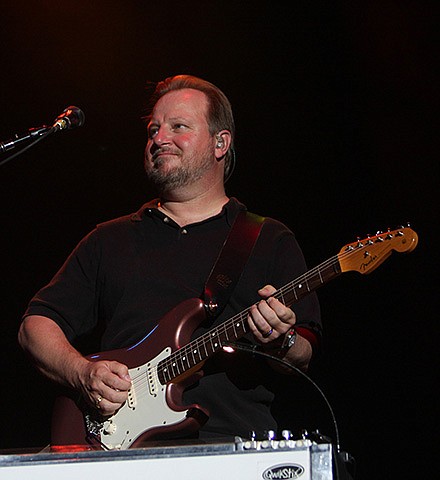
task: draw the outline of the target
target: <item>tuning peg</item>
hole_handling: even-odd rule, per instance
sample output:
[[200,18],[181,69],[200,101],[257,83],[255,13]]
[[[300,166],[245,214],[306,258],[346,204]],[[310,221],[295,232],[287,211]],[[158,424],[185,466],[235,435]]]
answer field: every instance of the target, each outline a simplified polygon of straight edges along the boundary
[[[406,228],[411,227],[411,226],[410,222],[406,222],[406,226],[402,224],[397,227],[398,230],[402,230]],[[399,234],[402,235],[404,234],[399,231]]]
[[383,242],[383,240],[384,240],[382,236],[380,236],[384,233],[382,231],[378,230],[376,234],[376,242]]

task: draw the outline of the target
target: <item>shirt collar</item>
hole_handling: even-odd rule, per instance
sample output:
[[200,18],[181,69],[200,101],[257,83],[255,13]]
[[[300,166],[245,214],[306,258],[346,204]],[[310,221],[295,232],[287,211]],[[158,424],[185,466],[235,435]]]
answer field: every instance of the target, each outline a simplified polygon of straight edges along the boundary
[[[241,210],[247,210],[246,206],[240,202],[234,197],[231,197],[227,203],[224,206],[219,214],[205,220],[207,221],[220,216],[226,215],[226,219],[229,225],[231,226],[236,217]],[[141,222],[145,216],[150,216],[154,213],[155,214],[159,213],[158,207],[159,199],[156,198],[142,205],[140,209],[136,212],[132,214],[130,218],[132,222]]]

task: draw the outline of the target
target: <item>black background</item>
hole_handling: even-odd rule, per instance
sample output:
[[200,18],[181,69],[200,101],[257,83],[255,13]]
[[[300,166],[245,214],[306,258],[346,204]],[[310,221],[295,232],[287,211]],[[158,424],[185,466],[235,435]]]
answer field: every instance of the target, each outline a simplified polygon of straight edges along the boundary
[[[99,1],[90,2],[12,1],[2,5],[0,99],[0,141],[51,121],[69,105],[76,105],[86,113],[85,127],[51,136],[0,167],[2,214],[2,422],[0,449],[16,449],[44,446],[48,441],[51,389],[31,368],[16,344],[16,331],[29,298],[48,281],[80,238],[99,222],[130,212],[151,197],[141,165],[146,132],[141,120],[148,97],[148,84],[177,73],[191,73],[217,84],[231,100],[237,123],[237,168],[226,189],[229,195],[238,197],[251,211],[283,220],[296,234],[310,267],[317,265],[357,238],[409,222],[420,238],[416,250],[407,255],[395,253],[371,275],[346,273],[319,291],[327,340],[323,354],[309,374],[324,391],[337,417],[342,447],[357,459],[359,478],[428,478],[435,467],[438,420],[436,395],[438,326],[438,219],[437,99],[436,2],[383,0],[366,2],[318,1],[266,2],[195,1],[191,2]],[[287,387],[290,395],[286,408],[285,429],[317,428],[333,438],[332,424],[322,399],[309,384],[300,382],[301,388]]]

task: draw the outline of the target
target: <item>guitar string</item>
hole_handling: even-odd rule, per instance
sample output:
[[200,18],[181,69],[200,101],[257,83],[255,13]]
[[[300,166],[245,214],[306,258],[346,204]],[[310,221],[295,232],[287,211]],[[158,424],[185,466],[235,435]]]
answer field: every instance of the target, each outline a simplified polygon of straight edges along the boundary
[[[387,232],[384,237],[379,235],[348,244],[345,250],[331,257],[319,265],[313,268],[296,279],[280,288],[273,296],[282,299],[284,304],[284,297],[293,291],[297,300],[298,298],[295,291],[295,286],[298,287],[303,284],[307,285],[308,292],[311,291],[308,285],[308,279],[315,276],[316,272],[320,273],[330,266],[336,265],[339,260],[359,252],[360,250],[372,245],[375,240],[381,238],[383,242],[386,238],[390,239],[395,236],[395,232]],[[212,344],[212,338],[219,335],[215,335],[215,330],[212,332],[208,332],[186,346],[178,350],[161,362],[161,365],[166,369],[174,367],[178,361],[183,362],[188,356],[188,351],[193,344],[196,352],[201,345],[205,346],[208,342]],[[231,326],[238,319],[247,318],[250,308],[248,308],[230,319],[216,329],[221,328],[227,333],[228,326]],[[221,339],[219,338],[219,346],[221,349]],[[321,284],[324,283],[320,274]],[[217,346],[216,347],[211,353],[215,353]],[[401,229],[395,231],[403,233]],[[175,377],[180,375],[180,371]],[[191,367],[195,367],[196,363]]]
[[[241,328],[246,334],[246,328],[244,321],[247,317],[251,307],[235,315],[212,331],[207,332],[161,361],[154,365],[150,372],[150,378],[156,383],[161,384],[158,371],[160,368],[163,374],[171,368],[173,375],[169,381],[185,372],[186,368],[183,362],[187,361],[189,368],[193,368],[209,357],[206,345],[211,343],[210,353],[211,355],[222,347],[222,340],[220,336],[222,333],[226,333],[226,340],[229,340],[228,333],[234,331],[235,338],[238,338],[235,332],[236,328]],[[298,301],[298,297],[294,288],[306,283],[308,292],[311,291],[307,282],[312,277],[319,273],[321,284],[325,283],[324,282],[320,273],[327,268],[336,265],[340,259],[344,259],[371,245],[374,240],[380,238],[384,241],[386,239],[390,239],[395,236],[395,232],[387,232],[384,238],[380,235],[348,244],[345,250],[331,257],[319,265],[306,272],[296,279],[288,283],[275,292],[273,296],[284,301],[284,297],[293,293]],[[148,385],[146,378],[146,372],[142,372],[136,376],[132,380],[134,386],[139,389]],[[201,346],[205,348],[206,358],[202,358],[200,351]],[[178,361],[182,366],[183,372],[179,372]],[[199,360],[196,362],[195,355],[199,355]],[[178,372],[177,376],[174,371],[176,365]],[[190,365],[192,355],[194,364]],[[401,235],[403,230],[397,230]],[[217,341],[212,341],[217,337]],[[342,272],[334,272],[338,274]]]
[[[337,260],[338,256],[334,256],[322,264],[316,267],[292,282],[289,283],[276,292],[273,296],[283,298],[286,294],[286,292],[290,292],[295,284],[299,286],[305,283],[307,284],[308,277],[311,277],[313,273],[325,269],[327,266],[335,264],[335,260]],[[221,340],[212,345],[213,338],[220,335],[219,331],[216,335],[215,330],[203,335],[189,345],[195,347],[197,352],[199,346],[202,345],[211,344],[212,354],[219,345],[221,348]],[[177,361],[184,361],[188,354],[189,348],[184,347],[173,354],[172,358],[168,357],[163,363],[165,368],[174,367]],[[237,321],[247,317],[249,310],[249,308],[234,317],[220,327],[227,335],[228,327]],[[353,250],[347,252],[344,256],[352,254]],[[310,291],[309,286],[308,289]]]
[[[194,363],[194,365],[189,365],[190,368],[204,360],[199,348],[204,347],[206,356],[209,356],[208,348],[211,354],[222,347],[222,338],[215,339],[223,333],[226,333],[226,340],[229,340],[228,335],[228,331],[235,330],[234,324],[238,330],[246,332],[246,329],[243,325],[243,320],[247,318],[251,307],[236,315],[223,324],[218,327],[213,331],[208,332],[199,337],[189,344],[181,349],[177,350],[173,355],[164,360],[161,364],[165,370],[168,369],[174,370],[174,366],[179,362],[184,362],[188,357],[191,358],[188,351],[192,350],[192,355],[199,355],[199,362]],[[275,297],[281,296],[285,296],[285,291],[290,289],[295,282],[290,282],[274,294]],[[305,277],[301,275],[300,279],[297,279],[298,285],[304,283]],[[237,339],[237,334],[233,336]],[[177,374],[180,374],[179,369]]]

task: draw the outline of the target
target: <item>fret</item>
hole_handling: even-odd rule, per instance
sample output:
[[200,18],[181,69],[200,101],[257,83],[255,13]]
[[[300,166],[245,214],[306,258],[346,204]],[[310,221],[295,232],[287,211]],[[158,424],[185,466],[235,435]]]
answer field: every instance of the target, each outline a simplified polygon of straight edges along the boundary
[[243,331],[241,322],[234,318],[231,324],[232,331],[231,332],[233,335],[233,339],[237,339],[241,337],[243,335]]
[[214,332],[213,331],[209,337],[210,341],[210,343],[212,350],[211,354],[216,352],[217,348],[216,343],[213,343],[213,340],[217,335],[215,331]]
[[226,325],[225,324],[224,330],[226,338],[227,342],[228,341],[230,340],[228,334],[228,329]]
[[321,285],[322,284],[324,283],[321,273],[321,271],[319,267],[317,268],[318,272]]
[[305,277],[305,284],[307,288],[308,292],[312,291],[311,290],[309,284],[307,280],[307,277]]
[[[185,353],[184,351],[184,355],[182,357],[182,364],[185,362],[187,363],[187,368],[190,368],[191,366],[189,362],[189,359]],[[185,369],[184,365],[182,365],[183,367],[184,371]],[[185,350],[186,352],[186,349]]]
[[246,314],[246,318],[242,318],[241,324],[243,333],[244,334],[248,332],[248,328],[249,328],[247,323],[245,323],[246,321],[247,316]]
[[[228,327],[228,331],[231,338],[230,339],[233,340],[237,339],[237,332],[235,326],[235,322],[230,322],[229,326]],[[229,338],[227,339],[229,340]]]
[[228,343],[229,339],[228,330],[228,325],[226,324],[225,323],[221,329],[221,331],[219,334],[219,348],[223,348],[224,344],[224,343]]
[[[224,342],[225,340],[227,344],[228,343],[232,340],[234,340],[234,337],[231,338],[231,335],[233,332],[231,328],[231,325],[225,325],[224,332],[224,336],[222,339]],[[223,348],[223,345],[222,346]]]
[[[180,373],[178,369],[178,367],[175,361],[173,361],[170,366],[171,366],[171,367],[173,374],[174,378],[178,376]],[[177,374],[176,376],[175,368],[176,367],[178,373]]]
[[191,349],[191,353],[193,361],[193,366],[195,366],[197,362],[196,362],[195,358],[194,353],[198,351],[197,350]]
[[236,328],[236,323],[234,322],[233,321],[232,326],[235,339],[236,338],[238,338],[238,336]]
[[171,380],[171,376],[170,376],[168,368],[165,366],[161,371],[163,375],[164,384],[170,381]]
[[[218,351],[219,347],[221,347],[221,335],[219,331],[217,331],[215,344],[214,343],[215,351]],[[213,336],[214,338],[214,335]]]
[[[205,358],[208,358],[209,356],[206,346],[206,342],[203,341],[202,344],[205,350]],[[202,356],[201,359],[202,361]]]
[[[182,358],[179,354],[177,357],[176,355],[175,364],[176,364],[179,375],[184,372],[185,372],[185,369],[183,363]],[[180,354],[180,351],[179,352]]]
[[198,352],[199,360],[200,361],[202,361],[203,358],[201,353],[200,348],[197,348],[194,350],[197,354]]
[[242,323],[239,319],[237,322],[237,318],[234,318],[231,324],[233,330],[234,338],[237,339],[241,337],[245,332],[244,333]]
[[313,276],[309,276],[309,278],[305,280],[308,291],[309,292],[313,291],[321,285],[321,283],[319,279],[319,275],[315,274]]
[[292,290],[294,294],[296,302],[298,299],[298,297],[295,287],[292,287]]

